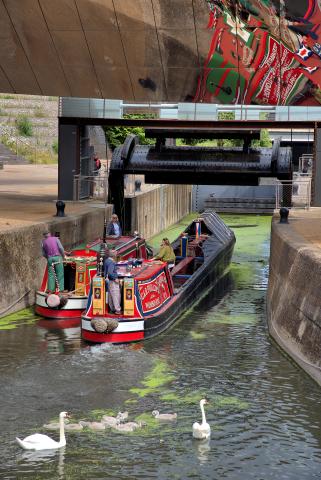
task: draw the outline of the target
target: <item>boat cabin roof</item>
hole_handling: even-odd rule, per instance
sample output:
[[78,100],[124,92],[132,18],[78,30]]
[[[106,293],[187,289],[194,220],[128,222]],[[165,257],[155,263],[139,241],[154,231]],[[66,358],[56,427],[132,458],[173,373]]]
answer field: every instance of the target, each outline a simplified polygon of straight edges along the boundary
[[158,273],[164,270],[164,266],[165,266],[164,262],[152,260],[145,260],[141,265],[133,269],[128,273],[126,269],[127,262],[124,262],[124,266],[120,263],[117,264],[117,271],[119,276],[124,277],[129,277],[134,278],[138,281],[144,281],[149,279],[153,277]]

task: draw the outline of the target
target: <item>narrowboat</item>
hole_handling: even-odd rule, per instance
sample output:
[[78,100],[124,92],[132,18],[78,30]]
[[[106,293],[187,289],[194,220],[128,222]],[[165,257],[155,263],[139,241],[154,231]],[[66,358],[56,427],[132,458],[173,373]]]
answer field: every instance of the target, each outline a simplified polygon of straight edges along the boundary
[[117,271],[122,287],[122,313],[117,315],[111,312],[108,305],[108,288],[101,270],[97,269],[97,274],[93,277],[86,310],[82,315],[81,328],[82,339],[92,343],[126,343],[135,342],[150,338],[164,331],[176,321],[182,313],[209,290],[215,287],[225,275],[229,266],[235,242],[234,233],[229,229],[215,212],[209,211],[204,213],[191,224],[172,245],[176,256],[175,266],[170,270],[168,264],[161,261],[150,259],[137,260],[133,262],[123,261],[117,263]]
[[89,244],[81,245],[73,250],[65,257],[64,264],[64,278],[65,292],[59,292],[57,288],[55,293],[47,293],[48,271],[48,266],[46,266],[40,289],[36,293],[36,303],[35,310],[37,314],[45,318],[55,320],[66,320],[69,324],[73,318],[79,325],[82,312],[86,309],[88,294],[90,289],[91,279],[95,276],[97,269],[97,258],[102,244],[107,247],[116,251],[120,258],[126,259],[131,258],[147,258],[147,252],[148,248],[144,239],[137,234],[130,236],[104,236],[103,240],[99,239]]

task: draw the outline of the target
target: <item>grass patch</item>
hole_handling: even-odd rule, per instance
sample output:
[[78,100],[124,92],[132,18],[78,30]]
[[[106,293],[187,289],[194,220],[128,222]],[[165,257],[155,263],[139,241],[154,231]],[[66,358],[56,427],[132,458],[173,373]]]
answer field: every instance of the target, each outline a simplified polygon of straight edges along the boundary
[[50,152],[18,141],[17,144],[14,138],[7,135],[1,135],[1,142],[8,148],[16,154],[23,157],[31,163],[46,164],[55,164],[58,162],[58,158],[57,154],[53,153],[48,153]]
[[21,136],[30,137],[33,135],[33,127],[31,122],[27,116],[23,114],[22,115],[18,115],[18,116],[15,121],[15,124],[19,133]]
[[34,109],[34,117],[39,118],[44,118],[46,115],[44,110],[42,106],[37,105]]

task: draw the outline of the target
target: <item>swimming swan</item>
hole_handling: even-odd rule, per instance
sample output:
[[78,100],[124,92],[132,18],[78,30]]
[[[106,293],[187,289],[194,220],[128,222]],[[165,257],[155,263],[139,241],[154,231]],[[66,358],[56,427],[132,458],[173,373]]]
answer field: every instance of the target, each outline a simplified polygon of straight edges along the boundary
[[154,410],[152,413],[152,414],[157,420],[162,421],[176,421],[177,419],[177,413],[168,413],[160,414],[158,410]]
[[17,442],[23,449],[28,450],[38,450],[55,449],[60,448],[66,445],[66,441],[64,431],[64,419],[70,415],[66,412],[62,412],[59,414],[60,426],[60,438],[59,442],[52,439],[46,435],[40,434],[35,434],[28,436],[22,440],[16,437]]
[[202,423],[200,424],[197,422],[194,423],[192,428],[193,430],[193,437],[197,439],[207,439],[210,437],[211,431],[209,424],[206,421],[205,413],[204,409],[204,405],[208,403],[207,399],[202,399],[200,402],[200,406],[202,414]]

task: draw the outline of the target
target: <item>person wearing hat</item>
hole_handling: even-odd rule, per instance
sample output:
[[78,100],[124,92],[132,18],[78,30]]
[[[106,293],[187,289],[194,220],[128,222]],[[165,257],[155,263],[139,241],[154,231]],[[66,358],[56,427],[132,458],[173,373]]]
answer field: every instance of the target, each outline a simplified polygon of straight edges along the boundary
[[[43,256],[47,259],[48,267],[48,279],[47,292],[52,293],[56,291],[56,286],[58,287],[60,292],[64,291],[64,270],[63,261],[65,256],[65,252],[63,247],[58,237],[52,235],[47,231],[43,232],[42,248],[42,252]],[[56,285],[56,276],[57,278],[58,285]]]
[[116,262],[116,252],[105,249],[104,270],[104,276],[108,284],[108,301],[109,307],[111,312],[115,312],[116,316],[121,314],[121,308],[120,304],[121,298],[120,282],[118,276]]

